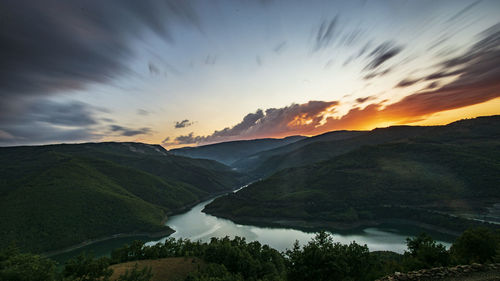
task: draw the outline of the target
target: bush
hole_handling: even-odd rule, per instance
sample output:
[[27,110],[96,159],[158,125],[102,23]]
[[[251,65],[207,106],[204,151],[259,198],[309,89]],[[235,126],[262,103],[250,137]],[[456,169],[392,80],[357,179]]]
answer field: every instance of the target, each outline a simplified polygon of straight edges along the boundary
[[66,264],[63,273],[65,280],[92,281],[107,281],[112,274],[113,270],[109,268],[109,258],[101,258],[95,259],[92,254],[83,253],[78,256],[69,260]]
[[27,253],[19,253],[17,249],[18,248],[10,247],[0,252],[0,280],[19,281],[51,281],[55,280],[56,273],[55,268],[55,262],[49,259],[40,256]]
[[403,265],[406,270],[414,270],[442,266],[447,266],[450,262],[450,257],[448,252],[445,246],[436,242],[433,238],[426,234],[423,233],[414,238],[407,238],[407,243],[408,251],[405,251],[404,256]]
[[475,262],[482,263],[494,261],[496,255],[498,255],[500,251],[500,237],[499,233],[486,228],[472,228],[474,229],[469,229],[462,233],[460,237],[456,239],[450,250],[452,256],[455,263],[462,264],[467,264]]

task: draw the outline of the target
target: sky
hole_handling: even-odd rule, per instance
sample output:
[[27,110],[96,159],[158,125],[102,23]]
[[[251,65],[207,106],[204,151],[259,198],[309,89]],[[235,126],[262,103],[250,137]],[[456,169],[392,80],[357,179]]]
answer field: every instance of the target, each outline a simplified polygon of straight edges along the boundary
[[278,138],[294,135],[314,135],[334,130],[366,130],[394,125],[437,125],[478,116],[500,114],[500,1],[378,0],[345,1],[243,0],[220,1],[128,0],[48,0],[44,1],[4,0],[0,2],[0,146],[109,141],[135,141],[162,145],[167,148],[207,144],[225,141],[271,137]]

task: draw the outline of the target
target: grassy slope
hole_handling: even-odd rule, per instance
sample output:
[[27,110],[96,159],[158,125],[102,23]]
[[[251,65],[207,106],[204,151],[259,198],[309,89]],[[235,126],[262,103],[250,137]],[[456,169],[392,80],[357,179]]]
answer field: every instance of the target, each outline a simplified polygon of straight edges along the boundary
[[333,225],[385,218],[410,218],[429,223],[442,223],[446,219],[448,227],[461,227],[450,219],[438,218],[438,214],[428,214],[428,210],[451,212],[465,211],[477,213],[479,207],[484,207],[500,201],[498,186],[500,179],[500,150],[499,117],[487,119],[468,120],[449,125],[426,135],[396,143],[363,147],[327,161],[301,167],[282,170],[267,179],[254,184],[236,194],[218,199],[206,207],[206,212],[242,221],[257,220],[300,220],[317,221],[319,225]]
[[113,265],[109,268],[113,269],[113,274],[109,280],[117,280],[119,276],[127,271],[132,271],[134,267],[137,263],[139,269],[146,267],[151,267],[152,276],[151,281],[173,281],[184,280],[191,273],[193,273],[206,266],[203,260],[196,258],[162,258],[164,259],[150,260],[142,260],[129,262]]
[[[178,166],[166,163],[160,158],[171,158],[171,156],[141,153],[134,158],[134,153],[119,152],[121,144],[81,144],[83,145],[0,148],[0,243],[2,247],[14,240],[24,250],[40,252],[69,246],[86,240],[119,233],[164,231],[169,229],[160,224],[166,213],[193,203],[211,194],[236,187],[238,180],[236,176],[227,171],[227,167],[212,162],[202,163],[194,159],[189,166],[189,159],[180,158]],[[197,178],[197,186],[183,182],[182,178],[166,173],[157,175],[146,172],[149,168],[157,165],[162,166],[159,170],[171,168]],[[84,148],[98,146],[101,151]],[[202,187],[204,180],[208,184]],[[132,168],[135,165],[142,168]]]

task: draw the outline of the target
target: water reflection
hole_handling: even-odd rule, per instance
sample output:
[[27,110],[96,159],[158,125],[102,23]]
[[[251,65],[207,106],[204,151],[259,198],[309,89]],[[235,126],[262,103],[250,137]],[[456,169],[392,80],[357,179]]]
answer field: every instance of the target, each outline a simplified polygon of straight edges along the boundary
[[[216,217],[206,214],[201,211],[206,205],[213,201],[212,199],[197,205],[187,212],[179,215],[173,216],[165,224],[177,231],[169,237],[178,238],[187,238],[193,241],[200,240],[205,242],[210,240],[211,237],[217,237],[221,238],[227,236],[233,237],[236,236],[245,237],[247,241],[258,241],[263,244],[267,244],[272,247],[281,251],[291,248],[297,239],[301,245],[308,242],[314,237],[315,233],[310,233],[299,230],[286,228],[262,227],[236,224],[229,220]],[[402,253],[406,248],[406,238],[422,232],[422,230],[415,227],[396,225],[398,226],[372,227],[354,231],[347,233],[333,233],[334,241],[346,244],[354,241],[360,244],[366,244],[371,251],[386,250]],[[447,247],[449,247],[452,238],[441,234],[433,233],[431,234]],[[159,242],[165,242],[166,237],[160,240],[148,242],[147,245],[152,245]]]

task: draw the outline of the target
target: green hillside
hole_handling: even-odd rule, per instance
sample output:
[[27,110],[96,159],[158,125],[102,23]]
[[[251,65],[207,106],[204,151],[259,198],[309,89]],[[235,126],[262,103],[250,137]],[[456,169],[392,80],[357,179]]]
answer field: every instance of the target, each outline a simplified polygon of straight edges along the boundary
[[[251,185],[238,193],[220,198],[207,206],[205,212],[243,222],[259,222],[311,227],[347,228],[388,219],[398,219],[411,220],[441,226],[459,232],[472,223],[446,214],[477,214],[487,212],[486,208],[500,202],[500,117],[490,117],[453,123],[447,126],[422,128],[427,133],[386,144],[364,146],[326,161],[300,167],[285,169],[264,180]],[[314,153],[328,153],[329,151],[321,150]],[[325,143],[325,149],[334,149]],[[407,127],[404,131],[414,132]]]
[[60,145],[24,147],[0,148],[0,243],[2,248],[13,241],[23,249],[38,252],[62,248],[91,239],[122,233],[137,233],[165,231],[170,230],[161,224],[166,215],[217,193],[235,188],[240,184],[239,175],[232,172],[226,167],[213,161],[191,159],[169,155],[160,147],[134,143],[101,143],[97,144]]

